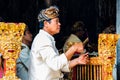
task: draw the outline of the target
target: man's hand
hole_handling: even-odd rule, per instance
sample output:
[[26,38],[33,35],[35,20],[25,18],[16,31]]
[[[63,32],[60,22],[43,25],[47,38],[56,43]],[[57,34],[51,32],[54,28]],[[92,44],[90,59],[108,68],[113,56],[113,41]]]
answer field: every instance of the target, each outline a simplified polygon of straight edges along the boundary
[[78,42],[73,45],[73,46],[75,50],[76,53],[80,53],[84,52],[84,47],[82,42]]
[[88,53],[84,53],[86,54],[82,54],[77,58],[78,60],[78,64],[87,64],[89,61]]

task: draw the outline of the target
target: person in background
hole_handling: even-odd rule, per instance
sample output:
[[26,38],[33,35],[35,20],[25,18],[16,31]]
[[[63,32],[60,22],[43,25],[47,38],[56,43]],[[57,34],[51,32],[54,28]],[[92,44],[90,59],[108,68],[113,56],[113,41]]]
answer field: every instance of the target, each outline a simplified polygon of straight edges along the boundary
[[116,27],[113,25],[111,25],[107,27],[102,31],[102,33],[111,34],[115,34],[116,32]]
[[17,61],[17,76],[22,80],[28,80],[28,70],[30,62],[29,61],[30,52],[30,48],[32,40],[32,35],[27,25],[24,32],[23,40],[22,38],[22,44],[21,49],[22,47],[21,52]]
[[60,24],[58,16],[59,16],[59,11],[58,7],[54,6],[51,6],[45,9],[41,10],[38,16],[38,21],[39,19],[41,29],[40,29],[38,34],[36,35],[34,39],[31,47],[30,58],[29,78],[29,80],[58,80],[63,77],[63,73],[61,72],[68,72],[75,66],[79,64],[86,64],[88,61],[88,54],[81,54],[81,56],[73,60],[71,60],[71,58],[74,54],[76,52],[83,52],[84,50],[83,44],[81,43],[77,43],[72,46],[66,53],[62,53],[60,56],[58,50],[55,45],[55,40],[53,36],[54,35],[60,32]]
[[[69,47],[70,45],[71,47],[72,43],[77,42],[81,42],[85,45],[88,41],[88,38],[86,34],[85,36],[86,32],[86,29],[83,22],[81,21],[76,21],[72,27],[71,30],[72,31],[70,35],[66,41],[63,47],[63,52],[65,52]],[[85,38],[85,39],[84,40],[84,38]]]
[[[88,38],[87,35],[86,35],[87,31],[85,27],[85,24],[82,21],[77,21],[73,25],[71,29],[71,33],[70,36],[66,40],[63,47],[63,52],[66,52],[73,44],[77,42],[82,42],[83,44],[85,46],[88,41]],[[75,75],[74,75],[76,73],[76,67],[75,67],[71,70],[71,72],[68,73],[64,73],[64,77],[65,79],[69,79],[71,80],[76,78],[74,78]],[[78,57],[78,55],[76,54],[71,58]],[[86,48],[84,47],[84,48]],[[85,49],[86,50],[86,49]]]

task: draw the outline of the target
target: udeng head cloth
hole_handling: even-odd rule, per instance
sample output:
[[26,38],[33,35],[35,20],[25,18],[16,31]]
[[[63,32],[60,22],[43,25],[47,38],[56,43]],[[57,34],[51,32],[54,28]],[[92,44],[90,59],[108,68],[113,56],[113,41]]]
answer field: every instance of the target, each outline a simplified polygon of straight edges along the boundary
[[52,19],[58,17],[59,16],[58,11],[59,13],[59,9],[55,6],[49,6],[51,7],[41,10],[38,16],[38,20],[39,22]]

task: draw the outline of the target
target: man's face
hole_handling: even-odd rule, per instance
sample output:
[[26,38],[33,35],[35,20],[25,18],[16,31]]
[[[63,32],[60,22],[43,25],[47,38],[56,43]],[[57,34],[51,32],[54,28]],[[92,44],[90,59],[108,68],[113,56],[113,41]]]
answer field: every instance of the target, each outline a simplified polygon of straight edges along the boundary
[[30,31],[28,29],[25,33],[25,36],[24,34],[23,39],[29,42],[32,42],[32,35]]
[[46,27],[47,32],[52,35],[56,34],[60,32],[60,25],[61,25],[59,21],[59,18],[54,18],[53,20],[52,18],[50,22],[46,22],[48,23],[43,27]]

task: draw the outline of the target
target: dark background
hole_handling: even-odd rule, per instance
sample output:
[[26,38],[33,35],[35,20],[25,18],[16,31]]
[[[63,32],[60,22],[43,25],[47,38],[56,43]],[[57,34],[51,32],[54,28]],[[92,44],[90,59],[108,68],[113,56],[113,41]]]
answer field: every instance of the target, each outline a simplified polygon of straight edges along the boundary
[[[65,41],[66,40],[62,37],[68,36],[70,33],[70,27],[72,27],[73,23],[76,21],[80,20],[84,22],[86,27],[87,27],[88,33],[89,38],[91,43],[97,43],[98,36],[99,32],[100,34],[104,28],[107,27],[112,24],[115,25],[116,21],[116,0],[0,0],[0,15],[4,20],[6,22],[24,22],[29,26],[31,31],[34,37],[38,32],[39,30],[38,25],[37,16],[40,10],[47,7],[51,5],[56,5],[59,7],[60,11],[61,32],[61,33],[58,34],[54,36],[57,42],[57,44],[56,44],[58,49],[62,48],[63,45]],[[49,2],[51,3],[46,3]]]

